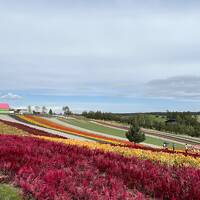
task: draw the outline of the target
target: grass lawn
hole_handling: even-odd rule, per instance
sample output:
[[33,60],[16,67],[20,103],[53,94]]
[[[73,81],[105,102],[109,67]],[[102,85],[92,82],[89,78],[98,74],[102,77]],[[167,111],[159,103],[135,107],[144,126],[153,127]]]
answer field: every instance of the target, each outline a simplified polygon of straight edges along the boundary
[[23,200],[22,196],[20,195],[20,191],[14,187],[10,185],[6,184],[0,184],[0,200]]
[[[163,142],[167,141],[166,142],[168,141],[166,140],[160,139],[147,136],[146,135],[146,140],[144,142],[148,144],[153,144],[159,146],[163,146]],[[184,147],[184,145],[178,143],[174,143],[176,144],[176,148],[181,149],[185,148]],[[169,146],[171,149],[172,147],[172,142],[168,142],[170,143]]]
[[[105,126],[93,123],[86,120],[80,119],[62,119],[62,121],[65,121],[70,124],[76,126],[93,131],[94,131],[110,135],[118,136],[119,137],[126,138],[125,134],[126,132],[126,131],[114,129],[115,128],[105,127]],[[152,145],[162,146],[164,141],[167,141],[165,140],[164,140],[147,136],[146,135],[146,140],[144,142],[148,144],[154,144]],[[183,147],[184,146],[180,144],[176,144],[176,147],[179,148]]]

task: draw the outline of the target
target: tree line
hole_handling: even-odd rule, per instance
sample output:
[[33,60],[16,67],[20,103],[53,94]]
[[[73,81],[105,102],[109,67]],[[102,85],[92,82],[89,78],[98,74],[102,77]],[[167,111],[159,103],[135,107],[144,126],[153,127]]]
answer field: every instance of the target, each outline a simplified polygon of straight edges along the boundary
[[127,114],[129,115],[123,114],[117,114],[98,111],[94,112],[92,111],[86,112],[88,111],[84,111],[82,114],[84,117],[93,119],[104,120],[109,120],[121,122],[129,124],[135,127],[140,127],[158,130],[161,131],[165,131],[177,134],[185,134],[187,135],[199,137],[200,135],[200,125],[198,121],[198,117],[197,113],[189,112],[172,112],[168,111],[161,115],[143,114]]
[[169,110],[166,114],[166,120],[153,120],[147,115],[139,115],[132,117],[131,122],[132,125],[138,127],[148,128],[157,130],[162,131],[166,131],[171,133],[180,134],[184,134],[192,136],[199,137],[200,135],[200,125],[198,121],[198,116],[191,114],[193,113],[187,112],[169,112]]
[[82,116],[86,117],[87,118],[93,119],[104,120],[120,121],[121,121],[121,119],[120,115],[115,114],[110,112],[106,112],[96,111],[97,112],[92,111],[86,112],[88,111],[84,111],[83,113],[82,111]]
[[[46,106],[41,106],[43,107],[38,106],[34,106],[33,110],[32,107],[30,105],[27,107],[27,111],[29,114],[40,115],[40,114],[47,115],[53,115],[57,114],[50,108],[49,111]],[[67,106],[63,106],[62,108],[63,114],[64,116],[68,116],[73,114],[69,107]],[[61,112],[60,115],[62,114]],[[20,112],[20,109],[19,110]]]

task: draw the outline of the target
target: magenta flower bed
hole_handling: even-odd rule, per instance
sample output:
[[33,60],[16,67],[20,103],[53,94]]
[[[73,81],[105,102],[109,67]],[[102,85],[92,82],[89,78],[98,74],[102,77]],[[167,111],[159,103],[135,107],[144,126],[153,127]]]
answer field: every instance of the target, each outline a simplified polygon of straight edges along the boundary
[[91,150],[84,148],[45,141],[33,138],[13,136],[0,136],[0,171],[9,176],[11,182],[13,182],[23,189],[25,195],[30,195],[39,200],[49,200],[88,199],[105,200],[109,199],[113,200],[136,199],[142,199],[147,196],[157,199],[190,199],[197,200],[200,196],[200,170],[192,168],[181,168],[169,167],[148,161],[140,160],[136,158],[126,158],[117,154],[109,153],[104,153],[99,150]]

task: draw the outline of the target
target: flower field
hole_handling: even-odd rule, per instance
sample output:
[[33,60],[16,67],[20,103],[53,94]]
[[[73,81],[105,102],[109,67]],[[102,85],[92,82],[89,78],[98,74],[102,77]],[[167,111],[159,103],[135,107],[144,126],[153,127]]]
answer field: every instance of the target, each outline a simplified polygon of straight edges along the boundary
[[68,127],[55,123],[43,118],[37,116],[29,115],[19,115],[18,117],[23,120],[28,122],[32,124],[38,125],[43,127],[52,129],[68,133],[79,136],[84,137],[95,140],[109,143],[118,144],[130,145],[133,144],[128,141],[117,139],[112,138],[104,136],[91,133],[83,131],[78,130],[73,128]]
[[[139,156],[135,155],[125,154],[128,149],[124,149],[124,152],[119,152],[121,151],[113,146],[113,150],[106,150],[106,146],[101,144],[102,147],[91,147],[85,141],[83,145],[76,143],[68,142],[62,144],[59,138],[56,142],[47,141],[48,138],[41,139],[33,137],[28,137],[10,136],[0,135],[0,169],[1,173],[8,176],[11,183],[21,188],[25,197],[32,197],[39,200],[57,200],[80,199],[104,199],[119,200],[130,199],[178,199],[186,200],[191,199],[198,200],[200,195],[200,189],[198,186],[200,183],[200,170],[196,167],[177,165],[173,163],[166,164],[161,162],[143,159]],[[54,140],[52,137],[50,140]]]

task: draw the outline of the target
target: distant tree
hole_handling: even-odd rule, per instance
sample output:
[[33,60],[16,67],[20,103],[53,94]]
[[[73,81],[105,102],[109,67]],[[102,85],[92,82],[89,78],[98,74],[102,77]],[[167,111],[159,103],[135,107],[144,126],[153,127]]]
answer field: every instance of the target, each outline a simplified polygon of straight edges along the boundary
[[62,109],[64,113],[65,117],[66,116],[71,114],[71,112],[68,106],[64,106]]
[[49,115],[53,115],[53,112],[51,108],[49,111]]
[[42,113],[45,114],[47,113],[47,109],[44,105],[42,108]]
[[28,109],[28,113],[32,113],[31,106],[29,104]]
[[137,126],[131,126],[129,130],[126,134],[126,136],[130,142],[139,143],[144,141],[145,139],[145,134],[142,132],[141,132],[139,127]]
[[40,108],[39,106],[35,106],[35,112],[39,112]]
[[82,114],[82,116],[87,117],[88,114],[87,111],[83,111]]

